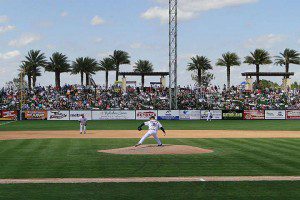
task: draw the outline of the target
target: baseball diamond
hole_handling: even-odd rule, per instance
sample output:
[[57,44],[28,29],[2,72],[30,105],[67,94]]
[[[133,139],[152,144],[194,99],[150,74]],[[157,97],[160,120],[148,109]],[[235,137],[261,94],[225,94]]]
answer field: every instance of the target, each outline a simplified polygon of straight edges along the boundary
[[0,0],[0,200],[136,200],[190,200],[295,200],[300,198],[300,45],[299,11],[300,1],[264,0],[120,0],[116,1],[98,0],[25,0]]

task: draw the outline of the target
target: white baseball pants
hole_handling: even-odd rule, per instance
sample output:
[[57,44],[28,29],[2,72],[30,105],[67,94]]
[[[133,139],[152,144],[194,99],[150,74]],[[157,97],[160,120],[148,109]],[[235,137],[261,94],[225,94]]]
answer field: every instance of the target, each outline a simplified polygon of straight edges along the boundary
[[157,132],[156,131],[152,131],[150,130],[140,139],[139,144],[142,144],[148,137],[153,136],[156,141],[158,144],[159,145],[163,144],[162,143],[159,138],[158,139]]
[[84,133],[86,133],[86,125],[82,124],[80,124],[80,132],[81,134],[84,130]]

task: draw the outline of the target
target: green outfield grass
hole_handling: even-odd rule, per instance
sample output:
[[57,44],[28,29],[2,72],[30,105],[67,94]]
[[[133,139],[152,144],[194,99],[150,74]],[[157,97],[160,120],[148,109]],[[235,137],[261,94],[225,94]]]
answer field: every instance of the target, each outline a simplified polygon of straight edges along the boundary
[[211,199],[216,200],[225,200],[229,199],[240,200],[247,200],[251,199],[262,200],[294,200],[300,198],[300,194],[299,190],[300,186],[300,182],[196,182],[194,183],[114,183],[92,184],[42,184],[0,185],[0,199],[10,200],[21,199],[42,200],[47,199],[51,200],[64,199],[72,200],[82,199],[86,200],[99,199],[115,199],[128,199],[132,200],[139,199],[145,200],[150,199],[200,199],[207,200]]
[[[242,176],[251,175],[255,176],[266,175],[300,175],[300,139],[162,139],[165,144],[181,144],[213,149],[214,153],[209,154],[191,155],[118,155],[102,153],[98,153],[97,150],[132,146],[138,139],[43,139],[41,140],[20,140],[0,141],[0,178],[20,178],[83,177],[87,178],[92,177],[136,177],[171,176]],[[148,139],[147,143],[154,143],[153,139]]]
[[[218,120],[210,122],[206,122],[205,120],[198,120],[196,121],[161,121],[165,128],[171,130],[281,130],[300,131],[300,121],[294,120],[258,120],[254,121],[242,120]],[[19,121],[0,126],[0,131],[8,131],[31,130],[78,130],[78,121]],[[135,130],[143,121],[128,120],[118,121],[107,120],[109,121],[88,121],[88,129],[93,130]]]

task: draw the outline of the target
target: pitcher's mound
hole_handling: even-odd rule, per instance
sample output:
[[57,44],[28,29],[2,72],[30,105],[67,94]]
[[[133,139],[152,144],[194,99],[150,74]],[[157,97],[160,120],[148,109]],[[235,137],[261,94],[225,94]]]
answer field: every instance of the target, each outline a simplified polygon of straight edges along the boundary
[[196,154],[211,153],[214,151],[212,150],[199,148],[197,147],[182,145],[165,145],[161,146],[153,145],[140,145],[142,146],[134,147],[129,147],[114,149],[102,150],[98,150],[98,152],[101,152],[115,154],[150,154],[154,155],[163,154]]

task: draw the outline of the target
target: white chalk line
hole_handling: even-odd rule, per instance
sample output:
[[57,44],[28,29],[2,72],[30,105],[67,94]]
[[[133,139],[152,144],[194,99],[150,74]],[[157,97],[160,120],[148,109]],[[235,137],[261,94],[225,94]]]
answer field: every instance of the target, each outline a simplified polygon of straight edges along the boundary
[[121,178],[47,178],[25,179],[0,179],[0,184],[21,184],[44,183],[128,183],[157,182],[161,183],[172,182],[212,182],[232,182],[253,181],[251,182],[260,181],[300,181],[300,176],[229,176],[218,177],[216,176],[206,176],[204,177],[143,177]]

